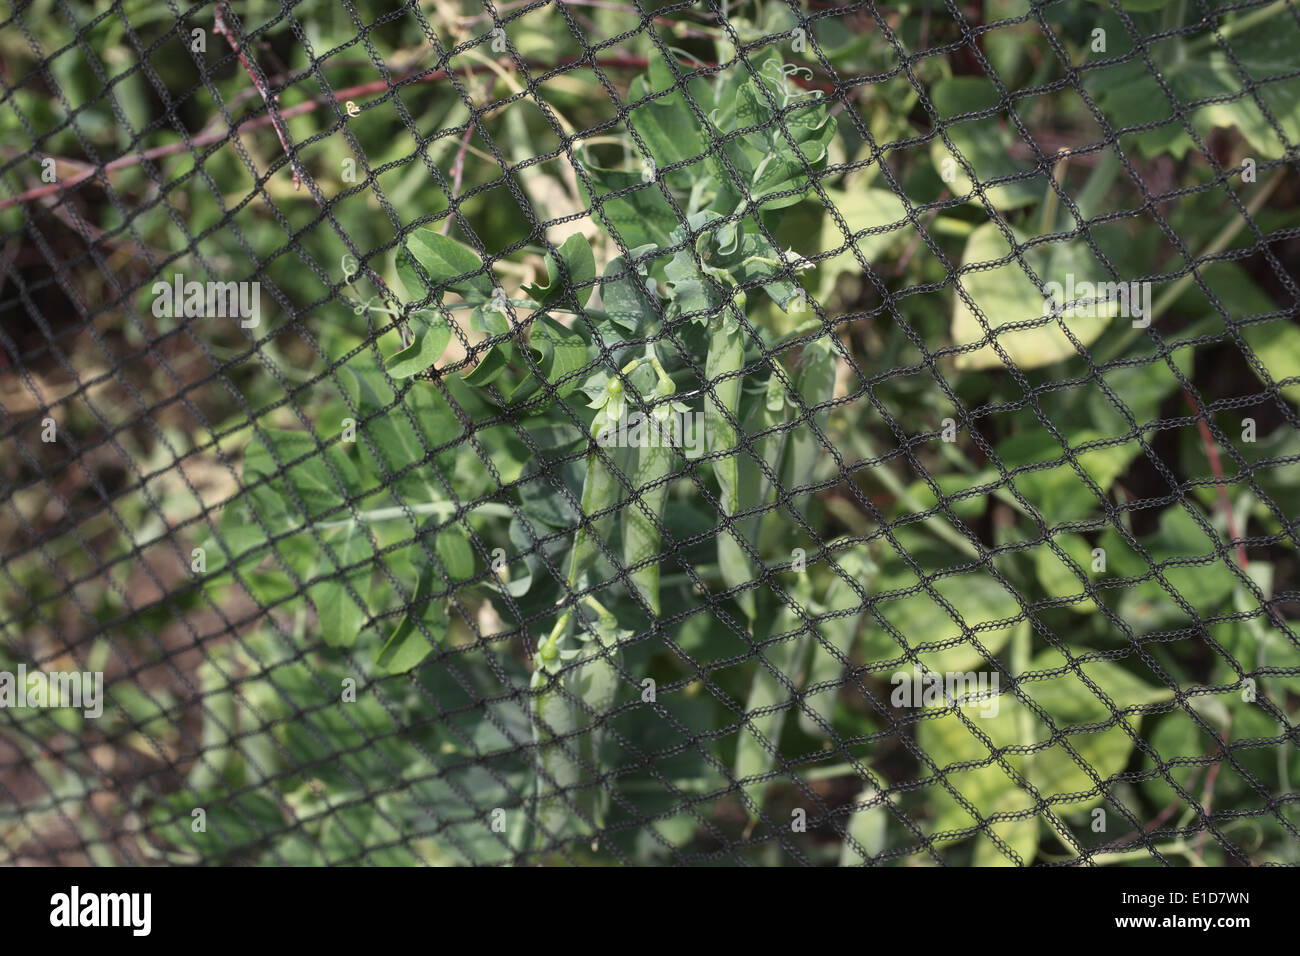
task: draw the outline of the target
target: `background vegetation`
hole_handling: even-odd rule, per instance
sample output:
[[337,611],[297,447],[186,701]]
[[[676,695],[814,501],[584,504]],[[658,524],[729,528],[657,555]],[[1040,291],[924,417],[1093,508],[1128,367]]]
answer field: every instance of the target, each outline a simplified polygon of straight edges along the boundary
[[[1187,0],[834,4],[501,3],[494,17],[473,3],[232,3],[226,19],[248,63],[213,28],[214,6],[34,0],[2,22],[0,374],[0,668],[104,670],[109,695],[101,721],[62,710],[6,710],[0,723],[0,860],[78,862],[983,864],[1300,862],[1296,717],[1300,701],[1295,504],[1300,475],[1300,331],[1296,330],[1300,15],[1289,1],[1221,4]],[[590,431],[624,379],[629,403],[709,414],[714,455],[631,462],[589,523]],[[1044,320],[1040,284],[1069,274],[1153,284],[1153,322]],[[153,281],[173,276],[261,283],[263,323],[154,315]],[[892,706],[890,676],[911,668],[1000,674],[1000,708]],[[257,86],[276,94],[290,160]],[[721,144],[706,157],[689,144],[709,128]],[[60,188],[44,190],[42,159],[53,158]],[[512,308],[485,309],[499,286]]]

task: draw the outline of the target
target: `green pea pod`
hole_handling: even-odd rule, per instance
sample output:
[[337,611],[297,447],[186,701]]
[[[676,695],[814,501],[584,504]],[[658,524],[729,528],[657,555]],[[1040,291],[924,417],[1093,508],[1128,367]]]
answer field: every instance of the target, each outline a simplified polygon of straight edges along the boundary
[[538,746],[537,800],[536,817],[538,845],[543,847],[572,835],[576,818],[573,808],[576,797],[573,790],[580,784],[581,775],[576,734],[581,731],[581,711],[574,705],[566,686],[567,673],[561,673],[562,659],[556,642],[547,641],[534,654],[534,669],[530,685],[534,693],[532,699],[533,737]]
[[[579,832],[578,817],[573,808],[582,805],[595,820],[595,811],[604,814],[598,805],[599,795],[582,788],[584,760],[593,769],[600,746],[582,735],[592,721],[590,711],[600,714],[608,709],[618,677],[605,653],[588,654],[577,666],[564,667],[582,652],[560,645],[568,640],[575,613],[571,606],[562,612],[549,636],[540,643],[534,657],[532,712],[534,740],[539,744],[536,819],[540,846]],[[613,521],[613,506],[618,503],[622,489],[604,459],[615,451],[595,448],[589,453],[581,500],[582,515],[591,516],[608,509],[609,513],[580,526],[575,533],[567,581],[570,590],[575,589],[598,557]],[[617,424],[624,408],[623,384],[616,378],[606,386],[606,393],[597,402],[591,433],[600,446],[606,429]],[[588,596],[584,601],[597,607],[602,627],[611,628],[615,618]],[[622,370],[626,375],[639,363],[633,362]]]
[[532,716],[534,741],[539,744],[536,817],[539,847],[577,835],[592,833],[588,820],[598,830],[603,827],[608,809],[608,789],[597,781],[604,734],[604,717],[611,711],[619,689],[618,642],[632,632],[618,630],[616,618],[590,597],[584,601],[597,610],[597,621],[580,635],[578,648],[560,648],[568,639],[573,612],[566,610],[534,656]]
[[[810,687],[841,679],[853,649],[853,643],[865,610],[857,590],[836,573],[830,581],[822,601],[824,615],[848,610],[855,613],[821,620],[813,641],[804,685]],[[807,710],[800,710],[799,717],[801,729],[815,739],[825,736],[833,714],[838,686],[812,693],[806,700]],[[865,546],[860,545],[849,551],[834,553],[834,561],[865,593],[869,593],[870,581],[876,569]]]
[[[595,518],[577,529],[571,554],[568,584],[570,588],[576,587],[580,579],[590,568],[602,552],[602,545],[608,537],[614,516],[612,508],[621,498],[621,486],[605,461],[615,454],[611,447],[602,454],[595,448],[587,457],[587,467],[580,504],[583,516],[593,516],[606,509],[609,513]],[[591,430],[592,437],[599,443],[601,434],[610,423],[606,410],[597,414]]]
[[[737,738],[736,776],[739,781],[769,773],[777,757],[769,747],[776,748],[788,715],[796,706],[791,703],[791,687],[797,687],[811,636],[806,632],[762,648],[760,652],[762,657],[754,674],[745,708],[749,720]],[[770,633],[775,636],[798,630],[803,624],[803,619],[788,606],[783,606]],[[810,586],[805,575],[790,598],[810,616]],[[746,783],[744,788],[756,807],[761,806],[762,792],[769,781]],[[757,814],[751,809],[751,818]]]
[[[671,470],[675,453],[671,443],[671,434],[667,426],[676,406],[668,404],[658,404],[644,422],[643,443],[635,449],[634,488],[640,495],[640,504],[633,502],[623,513],[623,561],[628,568],[650,559],[650,564],[631,572],[631,584],[656,615],[660,611],[659,588],[660,524],[669,483],[664,480]],[[655,398],[664,400],[673,394],[675,386],[655,357],[650,360],[658,376]]]
[[[785,448],[790,432],[787,422],[787,390],[780,376],[773,374],[769,377],[764,400],[754,403],[744,423],[745,431],[752,439],[755,455],[741,455],[739,466],[741,500],[756,507],[770,503],[775,498],[775,485],[769,474],[779,479]],[[760,542],[759,530],[764,518],[769,512],[756,515],[746,522],[744,535],[752,542]]]
[[660,532],[656,522],[644,513],[643,508],[657,518],[661,518],[668,488],[668,482],[649,487],[669,474],[674,453],[671,447],[645,447],[638,450],[634,482],[636,488],[641,489],[639,506],[634,503],[624,512],[623,531],[623,564],[631,567],[643,561],[656,559],[631,573],[631,584],[656,615],[660,612],[659,589],[659,560]]
[[[815,467],[825,448],[819,434],[824,436],[829,415],[829,409],[823,409],[811,414],[808,421],[797,425],[790,430],[782,476],[782,481],[787,489],[804,487],[812,482]],[[801,358],[801,367],[796,387],[805,409],[810,409],[828,402],[833,398],[836,372],[836,354],[829,335],[804,346]],[[809,497],[808,492],[794,498],[793,505],[798,513],[805,514]]]
[[596,623],[581,636],[585,643],[581,651],[582,660],[573,673],[573,686],[575,694],[590,712],[581,714],[583,726],[590,729],[580,738],[579,753],[582,761],[590,770],[583,770],[584,778],[591,783],[579,792],[581,804],[598,829],[604,826],[609,804],[609,784],[598,784],[592,777],[602,765],[601,750],[605,734],[603,722],[615,703],[620,683],[617,665],[618,641],[632,633],[618,630],[616,619],[602,609]]
[[[712,386],[712,396],[705,403],[705,422],[710,455],[725,454],[712,460],[720,491],[719,502],[723,519],[733,517],[740,509],[739,457],[732,451],[737,445],[736,429],[730,422],[736,418],[739,402],[744,352],[744,335],[737,322],[720,315],[712,319],[709,349],[706,361],[706,377]],[[750,584],[755,577],[749,557],[742,543],[741,531],[733,526],[728,533],[718,533],[719,566],[724,583],[732,589]],[[752,591],[738,592],[736,600],[751,621],[755,615],[755,604]]]

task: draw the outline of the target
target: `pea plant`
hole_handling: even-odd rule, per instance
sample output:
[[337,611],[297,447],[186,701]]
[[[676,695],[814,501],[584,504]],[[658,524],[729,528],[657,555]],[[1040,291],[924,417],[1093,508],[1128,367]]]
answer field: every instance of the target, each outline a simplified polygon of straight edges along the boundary
[[[904,78],[875,41],[817,28],[819,74],[748,42],[794,29],[785,5],[763,4],[715,40],[725,69],[655,48],[628,87],[616,135],[573,138],[563,148],[586,214],[512,246],[460,212],[403,236],[392,265],[405,297],[394,309],[357,303],[367,330],[337,349],[330,393],[297,422],[256,423],[243,453],[241,487],[205,548],[207,587],[251,594],[266,621],[223,647],[202,673],[207,748],[187,780],[208,806],[208,830],[189,827],[193,797],[177,794],[152,811],[175,859],[219,857],[233,843],[261,862],[676,861],[763,833],[758,861],[890,862],[901,857],[993,864],[1137,857],[1286,859],[1297,820],[1268,796],[1300,785],[1287,734],[1297,711],[1297,641],[1273,598],[1295,567],[1284,500],[1296,493],[1298,333],[1263,266],[1246,269],[1248,219],[1280,185],[1298,117],[1293,78],[1223,102],[1229,70],[1272,71],[1282,45],[1252,13],[1224,20],[1239,60],[1174,32],[1152,54],[1166,85],[1201,108],[1144,125],[1161,85],[1141,58],[1081,73],[1079,101],[1053,100],[1052,125],[1069,143],[1027,159],[1025,126],[1043,117],[955,58],[918,57]],[[1118,13],[1094,4],[1045,7],[1070,54],[1086,65],[1092,32],[1172,31],[1182,6],[1143,0]],[[994,5],[1010,20],[986,44],[1004,83],[1046,86],[1053,61],[1021,5]],[[1152,278],[1160,291],[1076,310],[1075,287],[1118,287],[1132,277]],[[842,112],[822,90],[826,67],[873,79]],[[1245,392],[1282,426],[1240,442]],[[1217,406],[1204,368],[1245,355]],[[922,49],[940,27],[908,14],[899,35]],[[1251,809],[1217,822],[1192,808],[1226,801]],[[1300,225],[1293,201],[1268,219],[1271,230]],[[1157,173],[1180,181],[1154,200],[1143,179]],[[1278,170],[1243,182],[1244,155]],[[952,677],[986,680],[980,694],[952,692]],[[1221,210],[1225,182],[1241,187],[1240,210]],[[1148,836],[1148,820],[1179,812],[1168,832]]]
[[[470,666],[479,680],[507,680],[519,667],[511,648],[529,649],[528,715],[508,704],[502,727],[529,729],[510,746],[535,749],[535,775],[518,755],[503,787],[527,808],[539,832],[511,834],[496,850],[550,843],[607,825],[610,789],[598,779],[613,749],[635,743],[602,718],[641,691],[646,648],[630,646],[632,636],[656,633],[663,609],[699,605],[706,594],[719,619],[691,627],[728,627],[732,641],[759,641],[776,625],[791,630],[816,605],[759,584],[762,561],[791,564],[791,534],[809,534],[805,514],[834,384],[835,342],[816,318],[778,333],[756,321],[748,304],[756,294],[795,314],[808,311],[798,278],[812,263],[775,240],[769,222],[808,195],[836,129],[819,94],[796,85],[790,68],[772,53],[712,80],[697,76],[682,90],[664,61],[633,82],[629,96],[644,103],[631,114],[625,169],[582,157],[582,178],[597,220],[618,249],[598,279],[590,241],[577,233],[545,253],[546,277],[508,296],[475,250],[430,228],[410,234],[396,267],[410,299],[408,344],[388,356],[358,355],[342,365],[345,399],[316,418],[348,423],[334,435],[263,428],[244,455],[245,500],[226,510],[208,573],[240,573],[259,596],[296,608],[299,637],[305,620],[297,588],[309,599],[321,640],[367,680],[419,670],[423,676]],[[460,373],[431,373],[461,324],[481,335]],[[516,634],[507,640],[480,632],[473,613],[485,606]],[[393,751],[390,760],[407,767],[410,755]],[[741,762],[764,764],[762,747]],[[778,489],[798,492],[777,506]]]

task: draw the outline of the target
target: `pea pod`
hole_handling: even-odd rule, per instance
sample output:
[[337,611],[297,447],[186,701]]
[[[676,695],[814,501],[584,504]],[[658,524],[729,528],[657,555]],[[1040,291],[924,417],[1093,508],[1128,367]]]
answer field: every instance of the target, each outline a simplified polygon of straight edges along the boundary
[[[780,375],[772,374],[769,378],[763,401],[754,402],[743,426],[752,439],[755,454],[742,456],[739,465],[741,499],[756,507],[770,503],[775,497],[775,485],[770,475],[779,477],[790,430],[786,422],[786,413],[789,406],[786,387]],[[755,515],[745,523],[745,533],[749,541],[760,542],[759,529],[767,512]]]
[[[719,487],[720,519],[729,519],[740,510],[740,481],[736,431],[732,421],[736,418],[739,402],[744,352],[744,332],[735,318],[719,314],[711,320],[709,349],[706,361],[706,375],[713,392],[705,404],[705,421],[710,455],[714,456],[713,467]],[[741,531],[734,525],[729,532],[718,532],[719,567],[724,583],[732,589],[748,585],[755,577],[749,557],[742,543]],[[736,600],[751,621],[756,614],[752,590],[737,591]]]
[[[865,608],[857,589],[835,573],[822,599],[823,617],[813,638],[804,686],[813,687],[820,684],[843,680],[846,664],[853,652],[853,644]],[[830,724],[839,687],[832,687],[810,695],[799,715],[800,726],[804,732],[815,738],[826,736],[825,727]],[[865,546],[860,545],[847,552],[834,552],[833,559],[849,578],[856,582],[863,593],[869,593],[870,583],[876,569]],[[845,616],[830,616],[833,612],[853,611]]]
[[547,640],[534,655],[534,669],[530,684],[532,691],[533,737],[538,746],[537,804],[535,817],[539,847],[571,835],[574,818],[570,794],[580,781],[580,765],[575,756],[577,745],[574,735],[580,732],[580,713],[567,694],[558,640]]
[[[810,636],[806,631],[760,650],[762,657],[754,674],[746,703],[747,724],[737,738],[736,775],[738,780],[762,776],[770,771],[776,759],[775,751],[788,714],[797,707],[792,701],[792,688],[797,688]],[[804,626],[803,618],[788,606],[783,606],[769,635],[776,636],[794,631]],[[811,594],[807,576],[802,576],[789,598],[810,617]],[[761,806],[762,794],[768,781],[746,783],[744,788],[756,807]],[[751,818],[757,814],[751,809]]]
[[608,790],[596,782],[604,734],[603,719],[613,706],[620,685],[617,665],[618,641],[631,633],[618,630],[616,618],[590,596],[583,601],[596,610],[596,622],[579,635],[577,647],[560,646],[569,642],[573,612],[567,608],[534,655],[533,694],[533,737],[538,746],[537,805],[536,818],[540,847],[576,834],[590,832],[586,819],[598,829],[603,827],[608,805]]
[[[751,459],[741,464],[745,500],[760,505],[774,501],[778,488],[789,490],[809,486],[824,448],[820,435],[824,435],[829,412],[825,409],[814,412],[802,421],[792,420],[799,409],[777,375],[769,377],[766,400],[756,404],[746,425],[751,435],[759,435],[775,426],[776,432],[755,441],[755,449],[780,484],[775,486]],[[810,410],[829,401],[833,397],[835,378],[835,353],[828,336],[804,346],[794,386],[804,408]],[[756,516],[747,527],[747,535],[763,553],[788,552],[791,542],[777,537],[788,534],[794,520],[788,511],[777,509]],[[795,496],[786,507],[805,516],[810,495],[806,492]]]
[[[586,767],[595,768],[600,744],[595,731],[585,735],[593,713],[599,715],[608,710],[617,687],[617,674],[603,643],[596,644],[596,653],[588,653],[575,665],[569,666],[583,651],[569,646],[574,613],[570,606],[562,612],[548,637],[540,643],[534,657],[532,711],[534,740],[538,743],[537,809],[536,818],[540,846],[570,835],[579,830],[575,807],[583,808],[599,827],[603,814],[600,794],[582,786]],[[570,591],[576,589],[599,555],[613,521],[613,507],[620,500],[621,488],[597,447],[589,453],[581,500],[582,515],[591,517],[606,509],[610,513],[590,520],[575,532],[567,580]],[[592,405],[598,410],[590,430],[599,445],[606,429],[617,425],[625,407],[622,382],[616,377],[606,387],[606,393]],[[584,601],[597,608],[600,625],[609,631],[613,616],[590,597]],[[635,368],[639,360],[623,368],[625,376]]]
[[[824,449],[823,439],[829,415],[828,408],[810,414],[806,422],[795,425],[790,431],[781,479],[787,489],[806,487],[813,479],[814,469]],[[836,369],[836,356],[831,337],[827,335],[805,346],[802,353],[797,389],[804,408],[810,410],[816,406],[825,404],[833,398]],[[806,513],[809,494],[805,492],[794,499],[794,509],[801,514]]]
[[[608,536],[614,517],[613,508],[621,498],[621,486],[605,461],[613,452],[608,450],[602,455],[599,448],[593,448],[588,456],[587,467],[580,504],[583,517],[590,517],[604,510],[609,513],[591,519],[587,524],[580,525],[575,534],[567,582],[570,589],[575,587],[602,552],[602,544]],[[613,378],[606,387],[606,394],[592,404],[598,409],[591,427],[591,436],[600,445],[607,428],[616,428],[625,408],[624,387],[621,379]],[[622,373],[627,374],[639,364],[639,360],[625,367]]]
[[[574,669],[573,681],[575,694],[590,712],[582,714],[582,724],[589,730],[580,738],[579,755],[590,772],[583,771],[587,780],[602,767],[601,750],[605,734],[604,719],[614,706],[620,683],[617,662],[619,653],[618,641],[632,632],[619,631],[615,617],[593,600],[587,600],[597,611],[597,621],[579,637],[584,643],[580,665]],[[579,793],[580,802],[598,829],[604,826],[609,800],[609,786],[593,782]]]
[[[660,568],[659,563],[660,523],[669,483],[664,480],[670,472],[675,455],[668,427],[669,418],[680,407],[663,400],[649,414],[645,422],[644,441],[635,451],[636,463],[633,473],[634,490],[640,494],[640,504],[634,503],[623,514],[623,562],[629,568],[649,559],[648,564],[631,572],[631,585],[657,615],[660,609],[659,588]],[[650,360],[658,378],[654,394],[656,399],[665,400],[675,392],[675,386],[652,352]]]

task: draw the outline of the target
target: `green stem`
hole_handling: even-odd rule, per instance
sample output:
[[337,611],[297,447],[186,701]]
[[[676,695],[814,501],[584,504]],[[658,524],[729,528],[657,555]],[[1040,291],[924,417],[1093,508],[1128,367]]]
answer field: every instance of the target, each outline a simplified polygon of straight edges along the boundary
[[[1049,182],[1042,205],[1039,231],[1039,235],[1048,235],[1054,232],[1056,216],[1059,199],[1056,188]],[[1068,155],[1059,158],[1054,168],[1053,177],[1056,187],[1062,187],[1068,163]]]
[[[1194,272],[1189,271],[1164,291],[1151,307],[1150,321],[1154,323],[1176,300],[1195,278]],[[1220,252],[1230,243],[1245,223],[1245,219],[1239,216],[1234,221],[1225,226],[1211,242],[1193,256],[1193,261],[1203,260]],[[1259,188],[1246,207],[1247,215],[1253,215],[1279,185],[1287,172],[1287,168],[1283,167],[1276,170],[1269,180]],[[1146,329],[1139,327],[1130,327],[1098,361],[1103,364],[1123,354],[1132,343]]]
[[[1224,22],[1218,29],[1219,36],[1226,40],[1253,27],[1257,24],[1271,18],[1289,5],[1290,0],[1275,0],[1275,2],[1232,20]],[[1213,34],[1207,34],[1185,44],[1184,48],[1189,57],[1204,48],[1215,45],[1215,38]]]
[[930,229],[937,234],[963,238],[968,237],[976,228],[975,224],[956,218],[944,216],[938,216],[930,223]]
[[[978,549],[966,538],[956,531],[948,524],[942,515],[934,514],[924,520],[923,525],[934,535],[972,558],[979,558]],[[871,475],[913,513],[920,513],[928,510],[916,499],[887,465],[872,469]],[[877,457],[869,440],[863,432],[859,432],[857,437],[861,450],[868,459]]]
[[[409,514],[422,515],[429,514],[448,515],[453,514],[461,507],[450,501],[440,501],[408,506],[407,508],[395,507],[358,512],[354,515],[337,521],[315,523],[316,528],[331,528],[345,526],[354,522],[371,523],[404,518]],[[513,517],[516,511],[508,505],[490,502],[484,502],[467,509],[468,513],[476,513],[500,517]]]
[[1117,153],[1107,148],[1101,154],[1092,172],[1076,198],[1075,202],[1081,216],[1085,221],[1094,217],[1101,208],[1103,198],[1109,193],[1120,170],[1121,166]]

